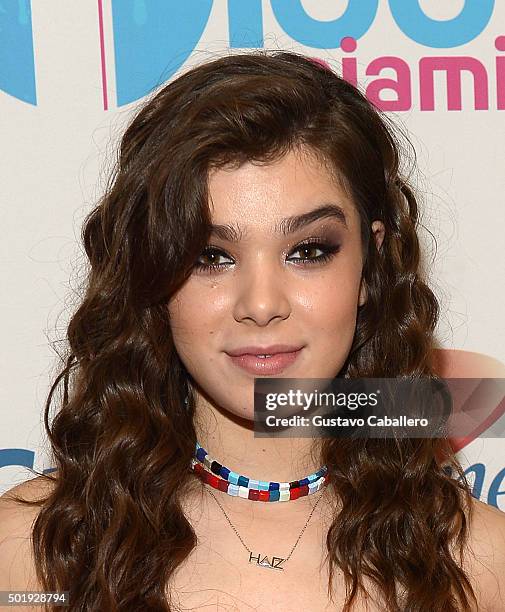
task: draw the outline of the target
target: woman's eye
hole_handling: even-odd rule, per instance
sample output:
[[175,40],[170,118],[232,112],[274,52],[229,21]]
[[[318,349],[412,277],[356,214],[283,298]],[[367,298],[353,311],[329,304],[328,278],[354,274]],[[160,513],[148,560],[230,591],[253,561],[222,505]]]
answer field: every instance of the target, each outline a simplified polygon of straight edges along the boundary
[[[301,257],[291,257],[287,260],[303,265],[312,264],[321,264],[331,259],[340,249],[340,244],[327,244],[320,242],[313,241],[298,245],[291,253],[300,253]],[[202,253],[194,265],[195,270],[209,273],[216,272],[223,269],[234,261],[220,261],[222,258],[231,260],[231,258],[222,251],[215,248],[207,248]]]
[[[302,265],[311,264],[318,264],[323,263],[331,259],[340,249],[340,245],[336,244],[326,244],[319,242],[308,242],[298,246],[294,249],[293,253],[302,253],[302,257],[295,257],[290,260],[302,263]],[[320,250],[322,254],[315,254]]]
[[[194,267],[199,270],[211,272],[215,271],[223,267],[228,264],[219,263],[219,257],[227,257],[225,253],[217,249],[208,248],[200,255],[199,259],[195,262]],[[204,259],[203,260],[207,259],[207,262],[200,260]]]

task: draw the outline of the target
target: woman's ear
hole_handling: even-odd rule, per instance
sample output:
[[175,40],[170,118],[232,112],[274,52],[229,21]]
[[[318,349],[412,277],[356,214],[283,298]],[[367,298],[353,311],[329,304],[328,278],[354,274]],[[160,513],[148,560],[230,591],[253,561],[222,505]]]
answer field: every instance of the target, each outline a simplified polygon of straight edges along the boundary
[[376,244],[377,250],[380,251],[384,239],[385,233],[385,227],[382,221],[376,220],[372,224],[371,228]]
[[[376,219],[371,226],[372,233],[374,238],[377,250],[380,251],[384,239],[385,233],[385,228],[384,223]],[[365,305],[367,298],[367,290],[365,281],[363,277],[361,279],[359,297],[359,306]]]
[[366,303],[367,297],[367,293],[366,284],[363,276],[362,275],[360,286],[359,297],[359,301],[358,303],[360,307],[364,305]]

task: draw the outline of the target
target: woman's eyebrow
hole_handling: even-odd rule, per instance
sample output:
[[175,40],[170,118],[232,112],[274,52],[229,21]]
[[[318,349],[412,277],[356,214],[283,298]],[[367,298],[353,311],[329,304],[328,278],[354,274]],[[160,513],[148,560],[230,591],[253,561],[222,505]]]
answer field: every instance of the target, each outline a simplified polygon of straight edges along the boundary
[[[326,218],[335,218],[346,229],[348,229],[347,220],[344,211],[339,205],[332,203],[325,203],[308,212],[284,218],[274,228],[274,232],[284,236],[294,233],[314,222]],[[210,227],[211,233],[214,237],[231,242],[237,242],[244,238],[247,233],[238,226],[226,224],[212,224]]]

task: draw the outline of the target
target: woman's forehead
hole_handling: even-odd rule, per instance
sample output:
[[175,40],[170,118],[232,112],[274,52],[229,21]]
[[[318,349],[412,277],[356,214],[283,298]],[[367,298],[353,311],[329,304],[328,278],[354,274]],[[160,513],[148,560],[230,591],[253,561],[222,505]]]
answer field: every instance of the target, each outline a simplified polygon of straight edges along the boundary
[[340,223],[344,229],[348,229],[355,209],[346,192],[338,183],[325,165],[313,156],[290,152],[273,163],[263,164],[246,162],[237,167],[214,169],[209,176],[209,192],[211,219],[217,234],[227,232],[219,227],[229,225],[232,229],[225,238],[244,238],[247,225],[269,226],[273,232],[287,235],[320,218],[331,218]]

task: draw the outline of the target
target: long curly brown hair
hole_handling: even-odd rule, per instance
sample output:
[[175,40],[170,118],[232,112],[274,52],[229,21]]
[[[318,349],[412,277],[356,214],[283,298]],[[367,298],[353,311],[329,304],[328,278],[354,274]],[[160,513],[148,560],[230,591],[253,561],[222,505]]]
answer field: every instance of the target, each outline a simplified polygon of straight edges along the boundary
[[[195,398],[190,391],[188,410],[182,408],[188,389],[188,375],[175,349],[166,304],[186,280],[209,238],[208,170],[251,160],[269,162],[300,146],[319,155],[345,184],[360,214],[368,301],[359,309],[354,341],[342,373],[350,377],[437,376],[431,363],[439,304],[421,274],[418,204],[402,161],[411,158],[403,134],[354,87],[327,67],[297,53],[256,51],[228,55],[195,67],[163,87],[144,104],[123,135],[115,168],[105,195],[85,219],[82,236],[89,264],[83,298],[68,324],[68,350],[46,401],[44,420],[58,474],[48,495],[36,503],[41,506],[31,534],[37,575],[41,585],[47,591],[70,590],[71,610],[119,612],[171,610],[165,592],[175,571],[197,544],[195,533],[180,504],[193,476],[188,468],[195,449]],[[326,537],[330,571],[329,598],[337,566],[343,571],[346,587],[345,611],[351,610],[366,576],[376,584],[388,610],[406,612],[467,611],[476,598],[462,564],[469,528],[470,488],[447,439],[326,439],[321,442],[320,459],[329,468],[331,492],[341,507]],[[377,250],[369,227],[375,218],[384,222],[386,232],[381,250]],[[50,420],[50,407],[58,394],[58,409]],[[447,465],[455,469],[460,481],[449,476]]]

